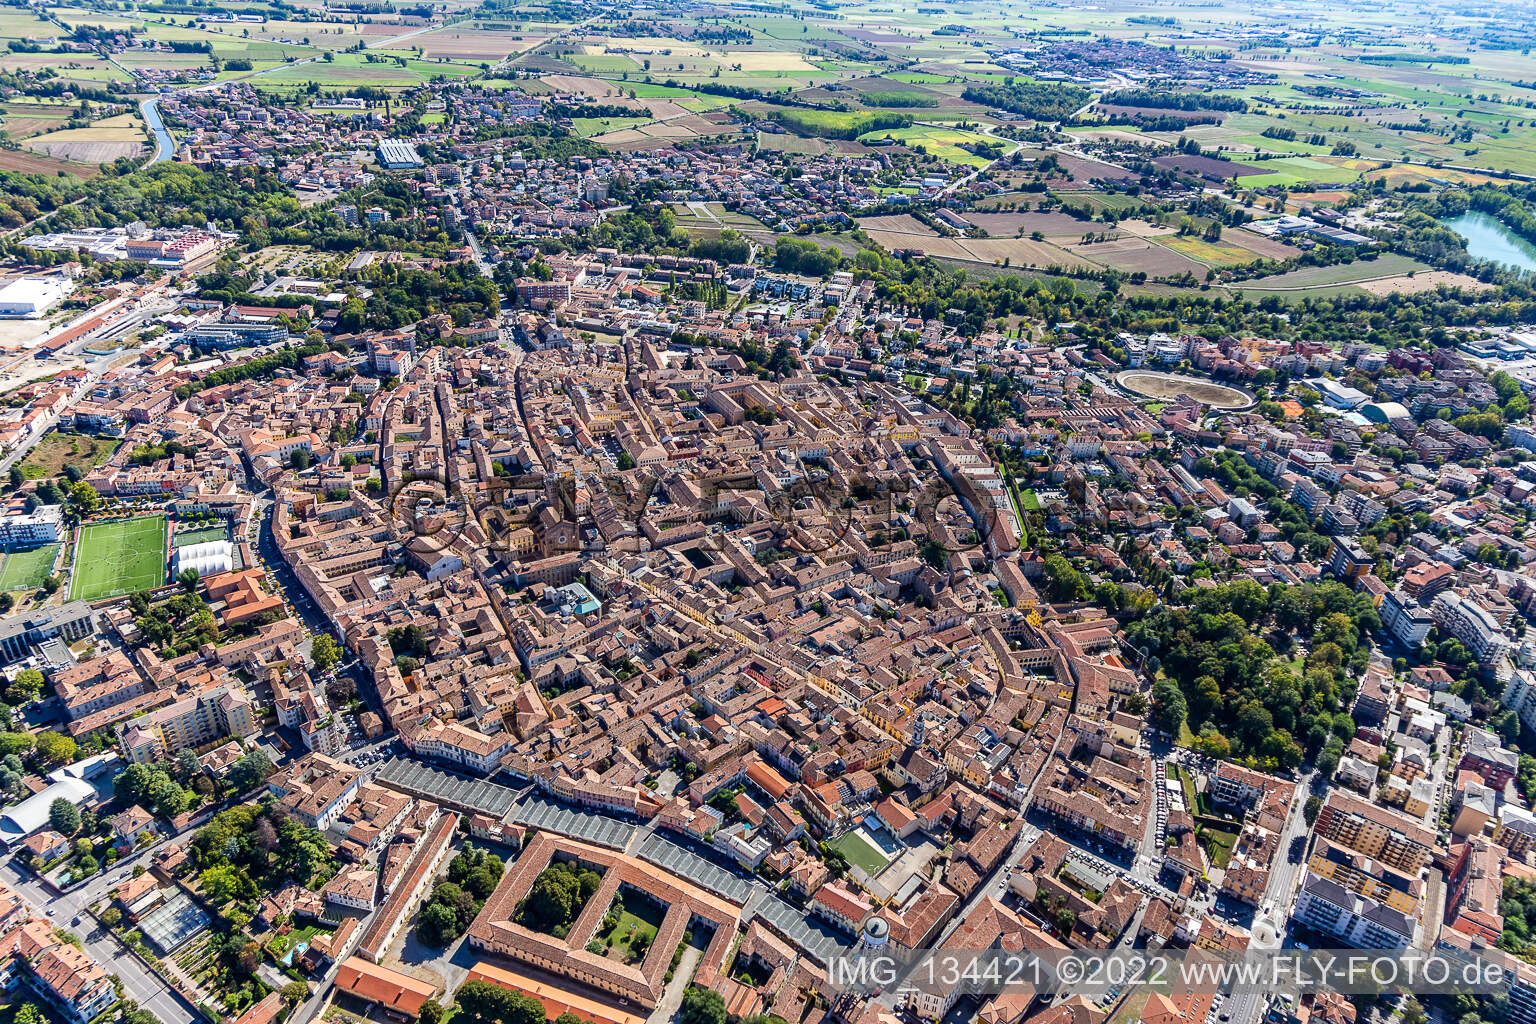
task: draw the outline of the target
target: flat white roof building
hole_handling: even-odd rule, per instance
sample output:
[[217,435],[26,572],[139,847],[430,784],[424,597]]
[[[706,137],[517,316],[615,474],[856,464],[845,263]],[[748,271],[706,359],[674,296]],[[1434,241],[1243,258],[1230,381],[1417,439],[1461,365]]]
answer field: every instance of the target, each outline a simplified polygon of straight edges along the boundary
[[29,513],[23,503],[0,507],[0,547],[9,550],[19,547],[31,547],[59,541],[62,533],[62,508],[57,505],[41,505]]
[[64,298],[73,287],[73,282],[61,276],[45,278],[20,278],[0,288],[0,317],[26,318],[40,316]]

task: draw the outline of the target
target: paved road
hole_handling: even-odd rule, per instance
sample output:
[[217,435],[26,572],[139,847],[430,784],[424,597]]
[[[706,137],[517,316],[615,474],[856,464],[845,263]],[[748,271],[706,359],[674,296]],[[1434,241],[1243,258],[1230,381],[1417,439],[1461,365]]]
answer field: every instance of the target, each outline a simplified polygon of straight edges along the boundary
[[[1025,822],[1018,837],[996,873],[986,881],[952,919],[943,931],[940,940],[934,943],[935,947],[942,947],[946,938],[967,918],[986,897],[998,898],[1013,870],[1022,861],[1025,851],[1033,844],[1040,834],[1041,830]],[[1055,737],[1050,752],[1042,764],[1041,770],[1032,781],[1019,805],[1026,813],[1032,802],[1033,794],[1042,779],[1051,772],[1055,755],[1065,734],[1065,729]]]
[[[1305,800],[1313,793],[1312,785],[1316,772],[1309,772],[1299,779],[1286,824],[1281,834],[1275,860],[1265,892],[1265,901],[1253,922],[1251,948],[1257,950],[1279,949],[1283,944],[1295,887],[1305,861],[1292,862],[1289,855],[1291,843],[1307,831],[1304,813]],[[1237,993],[1229,997],[1221,1011],[1230,1015],[1230,1024],[1257,1024],[1267,1004],[1267,997],[1258,993]]]
[[44,428],[25,441],[0,461],[0,474],[7,474],[13,465],[25,457],[41,440],[43,436],[57,424],[59,418],[55,415],[49,415]]
[[[88,953],[107,970],[122,981],[127,996],[152,1013],[164,1024],[204,1024],[195,1008],[144,966],[115,936],[84,912],[87,905],[99,898],[129,875],[133,866],[147,856],[142,854],[120,862],[112,869],[73,891],[55,896],[32,874],[19,868],[10,857],[0,862],[0,881],[14,889],[41,914],[52,908],[54,923],[80,936]],[[82,915],[79,926],[72,923],[77,915]]]
[[[979,177],[982,172],[996,166],[1024,148],[1024,143],[1014,141],[1011,146],[1002,156],[975,170],[959,179],[946,185],[936,193],[935,198],[943,197],[951,192],[964,186]],[[995,137],[994,126],[987,125],[980,127],[977,133]],[[931,122],[915,122],[932,127],[949,127],[949,126]],[[1013,141],[1000,138],[999,141]]]

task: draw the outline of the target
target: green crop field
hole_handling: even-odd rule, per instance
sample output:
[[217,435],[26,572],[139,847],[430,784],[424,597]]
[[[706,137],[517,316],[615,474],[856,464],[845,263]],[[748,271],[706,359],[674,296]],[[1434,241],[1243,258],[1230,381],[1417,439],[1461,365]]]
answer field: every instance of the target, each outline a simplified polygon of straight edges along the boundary
[[0,564],[0,591],[4,592],[36,589],[40,587],[50,573],[60,545],[50,544],[35,549],[12,552],[4,556],[3,564]]
[[651,122],[654,118],[646,117],[586,118],[573,118],[572,123],[575,134],[582,139]]
[[1323,267],[1306,267],[1283,274],[1243,282],[1233,285],[1235,289],[1252,292],[1301,291],[1314,288],[1338,286],[1426,270],[1426,265],[1406,256],[1390,253],[1371,260],[1358,260],[1352,263]]
[[961,148],[961,144],[974,145],[979,144],[1002,145],[1005,151],[1015,147],[1006,140],[991,139],[986,136],[961,130],[923,125],[914,125],[908,128],[874,130],[861,136],[860,142],[889,137],[911,148],[921,147],[928,153],[946,162],[975,167],[986,167],[992,160]]
[[88,525],[81,528],[71,583],[70,599],[91,600],[130,593],[163,585],[166,579],[166,521],[163,515]]

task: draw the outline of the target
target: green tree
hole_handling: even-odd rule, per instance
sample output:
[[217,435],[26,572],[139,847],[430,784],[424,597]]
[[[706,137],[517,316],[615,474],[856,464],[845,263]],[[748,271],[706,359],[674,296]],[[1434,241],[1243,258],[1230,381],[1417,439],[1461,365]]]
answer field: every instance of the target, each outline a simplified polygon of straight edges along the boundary
[[328,633],[317,633],[312,641],[311,656],[316,670],[323,673],[334,667],[341,659],[342,649],[339,643]]
[[49,815],[49,824],[52,829],[67,837],[74,835],[80,828],[80,814],[78,809],[70,800],[63,798],[57,798],[50,804]]
[[679,1024],[726,1024],[726,1011],[722,996],[712,990],[691,985],[684,995],[678,1017]]
[[26,705],[40,697],[45,681],[43,674],[35,668],[29,668],[19,671],[5,694],[7,702],[14,706]]
[[23,756],[28,754],[35,748],[36,740],[31,734],[20,732],[5,732],[0,734],[0,758],[7,757],[12,755]]
[[88,516],[95,513],[100,505],[100,496],[91,484],[82,481],[73,485],[68,492],[70,502],[79,512],[83,516]]
[[458,937],[458,920],[453,908],[442,903],[432,902],[426,905],[418,916],[417,929],[417,937],[423,944],[433,948],[442,948]]
[[243,792],[255,787],[267,778],[273,772],[273,765],[266,754],[258,750],[245,755],[236,761],[231,767],[228,777],[230,783],[237,792]]
[[1183,695],[1176,683],[1168,679],[1161,679],[1154,686],[1152,696],[1152,719],[1158,728],[1177,738],[1187,717],[1187,705]]
[[1316,760],[1316,768],[1319,773],[1326,778],[1331,778],[1337,770],[1344,751],[1344,744],[1335,736],[1328,740]]
[[72,763],[78,754],[78,742],[53,730],[48,730],[37,734],[36,740],[38,756],[46,763],[51,765]]
[[[215,905],[227,903],[237,898],[243,889],[241,877],[237,869],[229,865],[217,865],[203,871],[199,878],[202,891],[205,898]],[[244,885],[250,885],[247,879]]]
[[1087,580],[1065,557],[1058,553],[1053,553],[1044,559],[1043,569],[1048,591],[1056,601],[1077,601],[1086,599],[1088,592]]

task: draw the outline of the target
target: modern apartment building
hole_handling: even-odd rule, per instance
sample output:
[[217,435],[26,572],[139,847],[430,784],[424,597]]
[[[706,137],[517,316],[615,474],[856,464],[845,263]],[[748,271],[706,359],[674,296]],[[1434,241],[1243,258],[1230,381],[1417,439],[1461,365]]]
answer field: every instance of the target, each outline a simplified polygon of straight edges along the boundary
[[128,760],[135,763],[148,763],[183,749],[195,748],[228,736],[242,738],[254,734],[258,728],[258,717],[251,696],[238,683],[227,683],[189,696],[118,725],[118,738]]
[[1430,862],[1435,846],[1435,836],[1415,820],[1342,792],[1333,792],[1325,803],[1315,823],[1315,832],[1335,844],[1364,855],[1398,870],[1415,875]]

